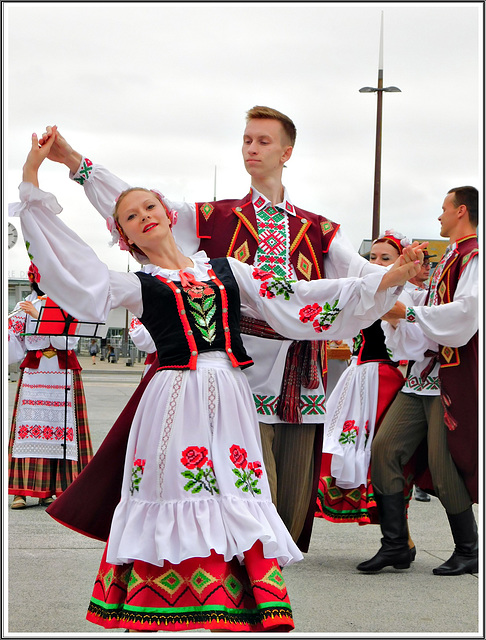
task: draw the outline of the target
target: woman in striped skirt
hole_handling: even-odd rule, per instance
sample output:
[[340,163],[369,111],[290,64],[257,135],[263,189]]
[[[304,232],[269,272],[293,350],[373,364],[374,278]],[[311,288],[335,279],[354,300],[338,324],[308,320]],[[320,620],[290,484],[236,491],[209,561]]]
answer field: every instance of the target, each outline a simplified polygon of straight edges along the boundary
[[19,303],[9,317],[8,328],[9,363],[21,361],[21,373],[15,398],[8,451],[8,468],[9,472],[8,493],[14,496],[11,509],[22,509],[26,507],[26,497],[38,498],[39,505],[48,506],[75,479],[92,458],[93,452],[87,416],[86,402],[80,373],[81,367],[74,351],[79,338],[66,336],[49,336],[35,333],[40,310],[46,298],[38,285],[40,277],[35,265],[31,264],[28,275],[33,291],[25,300]]

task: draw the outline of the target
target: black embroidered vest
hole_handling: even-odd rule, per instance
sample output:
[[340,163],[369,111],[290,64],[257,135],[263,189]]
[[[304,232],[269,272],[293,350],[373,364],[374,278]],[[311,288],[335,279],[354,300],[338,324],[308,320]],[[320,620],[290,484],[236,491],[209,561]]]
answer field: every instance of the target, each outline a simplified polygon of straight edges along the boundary
[[244,368],[254,363],[246,352],[239,332],[240,318],[240,298],[238,286],[226,258],[210,260],[212,268],[203,287],[192,287],[185,291],[179,283],[141,272],[137,272],[142,287],[143,313],[140,320],[150,333],[156,345],[160,365],[159,369],[196,369],[198,354],[209,351],[225,351],[234,366]]
[[399,362],[393,362],[390,358],[385,343],[384,333],[381,327],[381,320],[379,319],[367,328],[361,330],[354,340],[353,347],[353,355],[358,357],[357,364],[362,364],[368,362],[376,362],[387,363],[394,366],[398,366]]

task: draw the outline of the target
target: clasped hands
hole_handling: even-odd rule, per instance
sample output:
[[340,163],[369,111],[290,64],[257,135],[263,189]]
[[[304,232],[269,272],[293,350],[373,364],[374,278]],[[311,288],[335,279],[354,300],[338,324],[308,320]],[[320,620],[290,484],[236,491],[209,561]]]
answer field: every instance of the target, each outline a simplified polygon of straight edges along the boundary
[[381,291],[387,288],[403,285],[411,278],[418,274],[423,262],[423,250],[428,246],[428,242],[419,243],[418,241],[414,241],[413,243],[404,248],[403,252],[383,277],[378,290]]

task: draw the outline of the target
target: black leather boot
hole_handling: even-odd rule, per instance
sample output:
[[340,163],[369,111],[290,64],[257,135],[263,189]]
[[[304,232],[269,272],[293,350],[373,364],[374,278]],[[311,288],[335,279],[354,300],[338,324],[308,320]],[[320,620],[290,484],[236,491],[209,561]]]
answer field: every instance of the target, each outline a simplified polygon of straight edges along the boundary
[[433,574],[444,576],[452,576],[461,575],[465,573],[478,573],[478,535],[477,526],[472,508],[472,507],[459,514],[447,514],[455,545],[454,551],[451,557],[444,563],[433,570]]
[[411,553],[408,544],[408,532],[406,516],[406,506],[403,491],[395,494],[385,495],[375,494],[382,534],[381,547],[377,554],[369,560],[361,563],[357,566],[358,570],[366,572],[377,572],[388,566],[392,566],[396,569],[406,569],[410,567],[411,559]]

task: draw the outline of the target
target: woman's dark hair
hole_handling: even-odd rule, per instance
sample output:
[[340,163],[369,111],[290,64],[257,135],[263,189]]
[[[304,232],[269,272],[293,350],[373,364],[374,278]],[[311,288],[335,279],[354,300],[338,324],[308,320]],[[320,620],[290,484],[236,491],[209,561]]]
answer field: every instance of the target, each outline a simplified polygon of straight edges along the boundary
[[37,283],[33,282],[31,282],[31,286],[32,290],[36,292],[36,293],[39,297],[45,295],[45,294],[40,288]]

